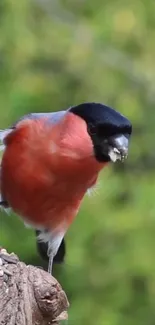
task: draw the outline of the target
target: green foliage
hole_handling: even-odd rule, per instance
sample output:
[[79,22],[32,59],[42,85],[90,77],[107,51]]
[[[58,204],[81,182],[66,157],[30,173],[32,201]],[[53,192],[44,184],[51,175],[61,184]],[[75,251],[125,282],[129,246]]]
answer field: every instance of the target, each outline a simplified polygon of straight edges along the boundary
[[[56,111],[84,101],[100,101],[116,108],[132,120],[134,128],[128,161],[123,166],[119,164],[106,168],[101,175],[96,194],[90,198],[86,197],[77,218],[67,234],[67,254],[65,266],[57,266],[55,274],[68,294],[71,305],[68,324],[116,325],[120,324],[133,325],[153,325],[155,321],[155,256],[154,252],[155,240],[155,156],[154,149],[155,127],[154,100],[155,80],[155,3],[150,0],[119,1],[67,0],[14,0],[0,0],[0,128],[7,127],[22,115],[28,112]],[[1,212],[0,243],[10,251],[14,251],[27,263],[41,264],[37,256],[33,230],[25,228],[22,222],[14,215],[8,216]]]

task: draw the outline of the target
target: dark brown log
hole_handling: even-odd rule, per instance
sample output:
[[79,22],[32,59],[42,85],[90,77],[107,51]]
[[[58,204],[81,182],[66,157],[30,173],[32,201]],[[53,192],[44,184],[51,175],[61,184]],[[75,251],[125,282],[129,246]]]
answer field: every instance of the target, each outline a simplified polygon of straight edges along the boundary
[[5,249],[0,249],[0,325],[57,325],[62,320],[67,319],[67,311],[69,304],[65,293],[55,278],[54,278],[48,273],[40,269],[30,265],[26,265],[22,262],[19,261],[18,257],[14,254],[8,254]]

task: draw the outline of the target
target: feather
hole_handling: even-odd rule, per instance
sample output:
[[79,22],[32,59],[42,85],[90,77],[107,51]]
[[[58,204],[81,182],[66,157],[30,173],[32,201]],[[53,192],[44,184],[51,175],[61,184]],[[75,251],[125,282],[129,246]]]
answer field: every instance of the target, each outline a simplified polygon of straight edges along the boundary
[[53,255],[53,257],[55,256],[64,237],[65,232],[59,232],[59,233],[55,231],[51,232],[52,231],[41,230],[43,231],[38,231],[38,234],[37,239],[38,243],[41,242],[48,243],[48,250],[47,254],[48,256]]
[[[2,144],[0,147],[4,146],[5,148],[4,141],[5,137],[10,133],[11,133],[13,129],[11,128],[8,129],[0,130],[0,141]],[[0,149],[0,150],[4,150],[2,149]]]
[[66,111],[57,111],[59,112],[45,113],[32,113],[25,115],[16,122],[13,124],[13,128],[17,126],[21,121],[29,119],[29,120],[33,120],[46,119],[47,121],[47,123],[51,123],[52,125],[56,123],[63,118],[63,117],[66,113]]
[[[36,230],[37,244],[37,249],[40,256],[43,260],[48,261],[49,261],[49,258],[47,254],[48,250],[48,242],[38,241],[38,235],[39,235],[41,231],[40,230]],[[63,239],[57,252],[57,253],[54,258],[54,263],[63,263],[64,261],[66,251],[66,247],[65,240]]]
[[[12,132],[12,128],[8,129],[0,130],[0,151],[4,151],[5,149],[4,140],[7,135]],[[8,215],[10,214],[11,210],[9,206],[5,200],[3,198],[0,192],[0,209],[5,211]],[[0,171],[1,173],[1,169],[0,167]]]

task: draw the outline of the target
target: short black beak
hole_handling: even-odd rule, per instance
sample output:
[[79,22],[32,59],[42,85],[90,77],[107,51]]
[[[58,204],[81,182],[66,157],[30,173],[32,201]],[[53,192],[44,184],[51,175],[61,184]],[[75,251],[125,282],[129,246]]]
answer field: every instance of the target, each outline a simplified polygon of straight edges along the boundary
[[127,136],[123,135],[120,134],[120,135],[110,137],[108,140],[109,146],[110,144],[109,152],[109,156],[111,160],[115,162],[117,160],[125,161],[124,160],[126,157],[127,159],[128,152],[129,140]]

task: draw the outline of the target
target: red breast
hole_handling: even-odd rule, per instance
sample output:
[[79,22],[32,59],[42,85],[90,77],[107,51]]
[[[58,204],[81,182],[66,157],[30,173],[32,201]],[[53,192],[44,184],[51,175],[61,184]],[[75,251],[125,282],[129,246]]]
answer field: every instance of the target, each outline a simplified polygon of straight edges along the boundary
[[35,120],[25,120],[19,123],[16,129],[6,137],[6,149],[3,156],[2,163],[2,168],[1,189],[3,196],[9,203],[12,209],[32,224],[39,225],[49,228],[55,228],[64,223],[68,227],[74,217],[77,213],[82,199],[85,193],[96,181],[99,171],[103,168],[103,164],[97,162],[94,156],[92,143],[87,131],[85,122],[80,118],[71,113],[67,113],[60,123],[52,126],[45,119]]

